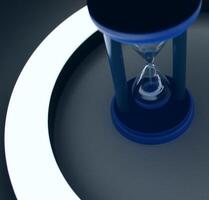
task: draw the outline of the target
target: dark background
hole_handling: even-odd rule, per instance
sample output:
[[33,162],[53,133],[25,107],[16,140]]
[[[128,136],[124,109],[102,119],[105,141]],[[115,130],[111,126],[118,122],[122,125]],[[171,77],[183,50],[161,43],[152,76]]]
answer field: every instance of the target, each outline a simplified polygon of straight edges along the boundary
[[[1,29],[0,34],[0,200],[5,200],[16,199],[9,180],[6,166],[4,150],[4,126],[7,108],[10,96],[15,83],[24,65],[36,48],[42,41],[53,29],[74,12],[86,4],[86,0],[0,0],[0,25]],[[204,4],[209,2],[206,0]]]

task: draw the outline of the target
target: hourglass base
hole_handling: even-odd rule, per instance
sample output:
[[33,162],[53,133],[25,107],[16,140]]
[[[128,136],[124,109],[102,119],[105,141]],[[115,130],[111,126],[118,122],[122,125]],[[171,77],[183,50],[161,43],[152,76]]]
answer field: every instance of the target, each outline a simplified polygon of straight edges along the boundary
[[[135,103],[132,99],[130,93],[130,111],[126,113],[120,112],[117,108],[116,102],[114,97],[111,106],[111,113],[113,122],[118,131],[124,136],[129,139],[136,142],[144,144],[159,144],[168,142],[175,139],[185,132],[189,127],[192,121],[194,113],[194,103],[191,95],[188,90],[186,90],[184,100],[180,101],[175,100],[174,96],[172,94],[167,103],[162,107],[158,109],[150,110],[140,106]],[[129,88],[130,88],[134,80],[128,81]],[[172,83],[170,89],[172,93]]]

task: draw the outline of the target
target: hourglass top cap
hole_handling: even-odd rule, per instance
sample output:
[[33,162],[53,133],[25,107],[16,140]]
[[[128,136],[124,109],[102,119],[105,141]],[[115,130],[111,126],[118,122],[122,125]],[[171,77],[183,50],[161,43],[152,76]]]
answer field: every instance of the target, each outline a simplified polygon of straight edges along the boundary
[[91,16],[93,20],[100,30],[102,32],[108,35],[117,40],[122,41],[133,43],[138,42],[157,42],[171,38],[181,34],[183,32],[192,24],[197,17],[200,11],[202,2],[201,0],[130,0],[126,1],[118,0],[87,0],[88,9]]

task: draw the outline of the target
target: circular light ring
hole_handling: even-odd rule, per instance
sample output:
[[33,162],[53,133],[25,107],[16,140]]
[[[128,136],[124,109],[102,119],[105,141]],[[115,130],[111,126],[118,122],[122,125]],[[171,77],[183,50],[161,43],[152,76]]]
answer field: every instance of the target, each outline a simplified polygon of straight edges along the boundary
[[28,61],[19,77],[12,94],[9,104],[5,126],[5,151],[8,170],[12,185],[14,189],[17,199],[26,200],[54,200],[60,199],[65,200],[74,200],[79,199],[67,183],[58,167],[53,154],[49,138],[48,123],[48,112],[51,95],[58,76],[66,62],[69,58],[84,41],[97,31],[97,29],[90,19],[89,14],[86,7],[84,7],[66,20],[53,31],[39,46]]

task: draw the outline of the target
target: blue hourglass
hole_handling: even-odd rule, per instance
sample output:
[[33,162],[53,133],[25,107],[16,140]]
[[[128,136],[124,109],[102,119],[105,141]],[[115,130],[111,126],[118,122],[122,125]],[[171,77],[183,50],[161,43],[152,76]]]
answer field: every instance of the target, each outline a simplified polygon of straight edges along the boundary
[[[123,1],[115,0],[88,0],[87,2],[90,15],[93,21],[101,32],[103,33],[111,70],[115,94],[112,101],[111,108],[112,121],[119,132],[128,139],[145,144],[158,144],[167,142],[176,138],[186,131],[192,121],[194,113],[194,105],[192,97],[190,93],[186,88],[187,44],[187,30],[199,15],[202,3],[201,0],[174,0],[170,1],[164,0],[144,0],[140,1],[136,0]],[[134,79],[126,80],[125,68],[123,59],[122,46],[124,44],[131,45],[136,52],[145,59],[145,65],[142,70]],[[155,62],[155,58],[168,40],[172,40],[173,44],[173,72],[172,77],[167,76],[160,73],[160,67]]]

